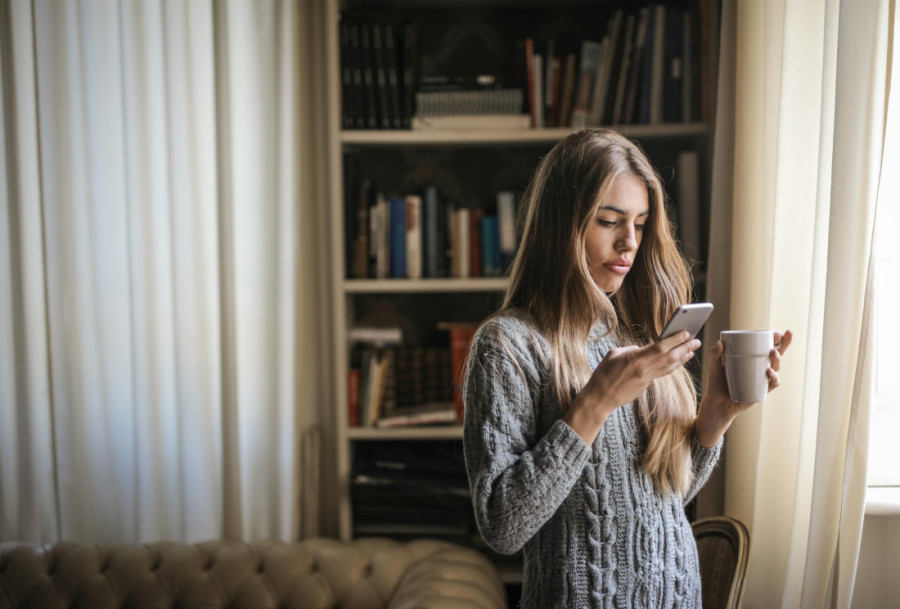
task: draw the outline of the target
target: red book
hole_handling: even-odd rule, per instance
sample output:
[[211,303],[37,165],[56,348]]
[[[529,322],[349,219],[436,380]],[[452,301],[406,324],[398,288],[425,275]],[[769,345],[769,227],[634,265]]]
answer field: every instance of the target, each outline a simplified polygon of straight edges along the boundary
[[446,322],[438,324],[439,329],[450,330],[450,342],[451,364],[453,375],[453,392],[454,406],[456,410],[458,423],[462,423],[464,414],[463,389],[468,354],[474,336],[479,326],[477,322]]
[[359,427],[359,409],[360,387],[360,370],[356,369],[350,369],[348,373],[348,427]]

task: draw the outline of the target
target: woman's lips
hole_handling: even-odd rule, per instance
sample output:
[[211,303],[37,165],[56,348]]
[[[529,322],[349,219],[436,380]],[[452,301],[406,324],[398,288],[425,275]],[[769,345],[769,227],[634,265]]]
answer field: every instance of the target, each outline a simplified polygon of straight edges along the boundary
[[621,260],[621,259],[605,263],[604,266],[610,270],[614,273],[618,274],[623,275],[627,274],[630,270],[631,266],[631,262],[627,260]]

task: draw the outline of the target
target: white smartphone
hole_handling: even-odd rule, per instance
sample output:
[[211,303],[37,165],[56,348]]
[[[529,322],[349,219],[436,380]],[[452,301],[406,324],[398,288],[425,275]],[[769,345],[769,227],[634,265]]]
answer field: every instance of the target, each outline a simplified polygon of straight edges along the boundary
[[696,337],[705,322],[713,310],[713,304],[706,302],[702,303],[694,303],[682,305],[676,310],[664,329],[660,337],[660,340],[678,333],[685,330],[689,331],[692,338]]

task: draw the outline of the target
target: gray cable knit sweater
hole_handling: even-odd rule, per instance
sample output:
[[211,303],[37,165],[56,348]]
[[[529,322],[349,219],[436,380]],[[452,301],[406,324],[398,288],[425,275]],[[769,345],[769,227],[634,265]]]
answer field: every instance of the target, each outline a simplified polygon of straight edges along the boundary
[[[692,438],[694,482],[687,497],[658,493],[649,477],[640,470],[639,427],[635,403],[618,408],[608,419],[590,447],[561,419],[562,412],[549,382],[549,344],[522,321],[510,316],[497,316],[484,323],[473,340],[465,382],[465,458],[478,526],[485,541],[498,552],[511,554],[524,547],[523,609],[576,608],[701,608],[699,568],[695,541],[682,507],[706,481],[719,456],[721,444],[707,450]],[[615,345],[599,326],[592,330],[587,346],[589,365],[593,370]]]

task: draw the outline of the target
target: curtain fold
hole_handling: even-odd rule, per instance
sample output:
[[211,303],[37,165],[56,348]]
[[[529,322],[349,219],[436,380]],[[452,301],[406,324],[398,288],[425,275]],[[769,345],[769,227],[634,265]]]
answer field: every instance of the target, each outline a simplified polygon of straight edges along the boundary
[[750,524],[753,542],[745,604],[749,607],[849,607],[863,517],[868,410],[867,375],[867,286],[887,92],[888,16],[893,0],[764,0],[726,2],[722,15],[735,14],[733,37],[722,36],[721,73],[734,73],[734,101],[718,102],[717,143],[727,140],[733,123],[733,155],[716,153],[714,193],[722,199],[713,203],[709,297],[729,313],[712,321],[712,332],[728,328],[795,330],[795,340],[781,373],[784,385],[763,403],[738,418],[729,433],[725,477],[725,512]]
[[[319,223],[313,195],[319,186],[299,177],[298,121],[313,108],[298,96],[299,62],[309,61],[296,39],[317,24],[298,21],[297,0],[204,2],[89,0],[75,2],[13,0],[0,8],[3,109],[0,295],[0,538],[33,541],[64,539],[98,542],[232,538],[297,538],[299,531],[300,445],[303,425],[309,425],[325,382],[317,363],[307,361],[298,376],[298,328],[322,316],[315,306],[298,307],[298,293],[321,290],[319,276],[297,278],[300,226]],[[299,401],[299,381],[310,400]],[[300,336],[313,345],[319,336]]]

